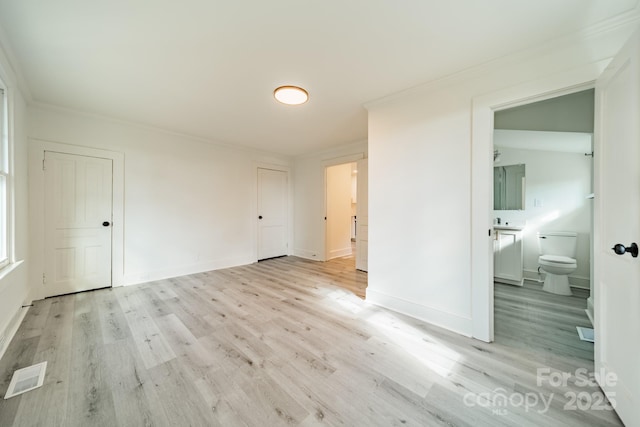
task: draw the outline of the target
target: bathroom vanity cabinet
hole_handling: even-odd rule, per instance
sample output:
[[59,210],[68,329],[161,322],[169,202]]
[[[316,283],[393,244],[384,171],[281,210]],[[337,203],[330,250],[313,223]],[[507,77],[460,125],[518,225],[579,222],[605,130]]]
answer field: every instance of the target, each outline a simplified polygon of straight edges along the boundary
[[494,226],[494,281],[509,284],[523,286],[523,248],[522,239],[523,233],[521,227],[499,226]]

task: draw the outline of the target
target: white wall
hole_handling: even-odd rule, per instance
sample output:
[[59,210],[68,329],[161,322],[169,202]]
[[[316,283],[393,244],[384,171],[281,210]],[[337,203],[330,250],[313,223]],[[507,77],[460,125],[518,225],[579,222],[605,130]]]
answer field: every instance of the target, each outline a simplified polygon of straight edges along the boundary
[[[284,157],[224,146],[162,131],[44,107],[32,107],[29,111],[29,138],[36,142],[42,140],[109,150],[124,153],[124,285],[254,262],[257,256],[256,199],[257,165],[289,165],[289,160]],[[35,254],[32,272],[35,282],[41,274],[41,259]],[[39,173],[35,164],[33,173]],[[34,236],[34,242],[41,237]],[[33,194],[36,198],[43,195]]]
[[20,307],[31,302],[28,281],[28,237],[27,152],[27,115],[24,97],[18,88],[18,79],[3,51],[0,47],[0,77],[8,87],[10,121],[13,117],[12,139],[14,160],[13,164],[14,178],[14,228],[15,232],[13,240],[15,249],[14,258],[17,264],[0,272],[0,338],[5,338],[4,345],[0,345],[0,356],[2,355],[24,312]]
[[361,141],[333,149],[294,158],[294,255],[309,259],[323,261],[325,256],[325,225],[324,221],[325,211],[325,167],[332,165],[354,161],[359,157],[363,158],[367,157],[368,147],[367,141]]
[[370,108],[369,123],[369,253],[367,300],[461,332],[466,332],[470,322],[470,252],[469,247],[470,225],[470,192],[469,95],[446,91],[430,97],[418,97]]
[[[472,256],[472,231],[489,253],[487,232],[491,223],[471,229],[472,166],[473,142],[471,138],[473,103],[475,98],[491,93],[509,93],[511,87],[538,82],[557,74],[582,67],[597,70],[599,61],[612,56],[630,35],[634,27],[631,23],[610,31],[595,31],[556,41],[531,51],[523,52],[431,84],[425,85],[368,105],[369,115],[369,267],[367,300],[403,312],[466,335],[472,335],[473,325],[471,276]],[[586,83],[582,81],[569,81],[566,86]],[[488,149],[481,157],[488,160],[491,154]]]
[[[577,270],[570,278],[571,285],[589,288],[591,227],[592,207],[593,200],[585,198],[591,191],[592,157],[588,157],[581,153],[571,153],[552,151],[528,150],[500,147],[501,161],[498,165],[525,164],[526,176],[525,209],[520,211],[494,211],[494,216],[501,218],[503,224],[507,222],[525,224],[523,243],[525,277],[537,278],[538,258],[538,244],[536,235],[537,231],[572,231],[578,233]],[[543,206],[535,206],[536,199]]]
[[331,166],[326,169],[327,241],[327,258],[331,259],[344,256],[351,255],[352,251],[351,246],[351,214],[352,186],[353,182],[352,175],[352,163],[346,163],[346,164]]

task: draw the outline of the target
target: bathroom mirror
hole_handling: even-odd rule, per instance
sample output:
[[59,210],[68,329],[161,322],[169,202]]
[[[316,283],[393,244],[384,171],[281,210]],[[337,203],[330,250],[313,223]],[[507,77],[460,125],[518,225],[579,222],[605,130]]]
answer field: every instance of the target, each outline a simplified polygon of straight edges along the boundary
[[526,179],[525,172],[525,164],[516,164],[518,165],[494,166],[494,210],[523,210],[525,197],[525,183]]

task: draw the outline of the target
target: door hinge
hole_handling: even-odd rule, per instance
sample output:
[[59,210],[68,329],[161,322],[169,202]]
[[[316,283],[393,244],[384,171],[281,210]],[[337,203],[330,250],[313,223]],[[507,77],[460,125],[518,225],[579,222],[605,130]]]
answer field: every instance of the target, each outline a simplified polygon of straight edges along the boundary
[[42,278],[42,283],[45,284],[46,284],[46,278],[45,273],[43,273]]
[[42,161],[42,170],[45,171],[46,169],[46,161],[44,158]]

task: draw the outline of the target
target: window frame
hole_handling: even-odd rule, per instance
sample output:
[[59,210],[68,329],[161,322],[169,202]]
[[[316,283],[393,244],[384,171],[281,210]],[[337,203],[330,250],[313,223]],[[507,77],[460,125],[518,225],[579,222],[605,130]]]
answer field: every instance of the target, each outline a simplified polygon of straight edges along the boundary
[[8,88],[0,77],[0,269],[3,269],[10,265],[14,262],[13,255],[13,218],[12,205],[13,189],[11,136],[12,134],[12,118],[10,106],[10,100]]

